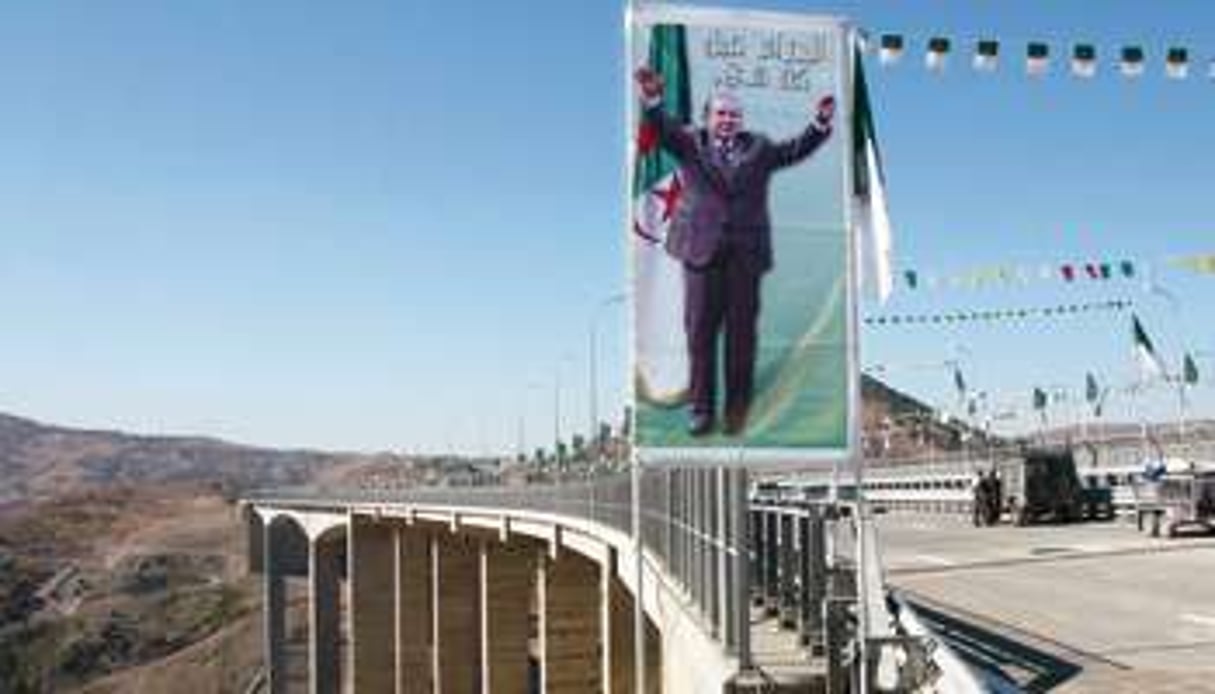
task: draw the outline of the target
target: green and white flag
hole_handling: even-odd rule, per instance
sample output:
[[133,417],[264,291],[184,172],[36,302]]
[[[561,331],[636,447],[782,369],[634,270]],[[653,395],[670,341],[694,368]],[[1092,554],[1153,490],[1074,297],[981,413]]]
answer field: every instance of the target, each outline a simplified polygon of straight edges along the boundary
[[959,367],[955,366],[954,371],[954,381],[955,389],[957,392],[959,402],[965,402],[967,395],[967,387],[962,373]]
[[861,54],[858,48],[855,55],[852,135],[853,167],[855,202],[855,218],[859,237],[868,240],[873,277],[873,286],[881,302],[885,302],[893,290],[893,253],[892,232],[886,200],[884,176]]
[[1195,361],[1190,353],[1186,353],[1184,357],[1182,379],[1185,384],[1190,386],[1197,385],[1199,378],[1199,372]]
[[[679,203],[682,190],[678,161],[659,146],[656,130],[642,119],[637,135],[632,193],[634,197],[633,240],[636,293],[637,363],[636,386],[644,397],[652,401],[676,404],[686,396],[688,369],[682,329],[683,313],[682,269],[679,262],[666,253],[664,246],[670,222]],[[648,67],[663,78],[665,88],[661,107],[677,122],[690,123],[692,111],[685,26],[673,24],[655,24],[649,35]]]
[[1039,387],[1034,387],[1032,395],[1032,401],[1033,409],[1038,410],[1044,410],[1048,403],[1047,393]]
[[1165,371],[1164,366],[1155,349],[1150,339],[1143,328],[1137,316],[1132,315],[1132,327],[1135,355],[1140,365],[1142,375],[1147,379],[1163,377]]

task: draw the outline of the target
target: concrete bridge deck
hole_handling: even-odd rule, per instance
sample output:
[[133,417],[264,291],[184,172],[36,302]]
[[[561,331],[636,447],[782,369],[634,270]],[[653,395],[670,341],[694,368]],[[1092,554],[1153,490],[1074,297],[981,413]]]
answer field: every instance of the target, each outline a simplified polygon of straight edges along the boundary
[[1173,539],[1151,538],[1127,521],[1074,525],[1026,527],[1003,526],[976,528],[958,517],[894,513],[881,517],[878,525],[888,582],[903,592],[970,662],[1002,673],[1008,681],[1027,691],[1090,692],[1215,692],[1215,536],[1197,535]]

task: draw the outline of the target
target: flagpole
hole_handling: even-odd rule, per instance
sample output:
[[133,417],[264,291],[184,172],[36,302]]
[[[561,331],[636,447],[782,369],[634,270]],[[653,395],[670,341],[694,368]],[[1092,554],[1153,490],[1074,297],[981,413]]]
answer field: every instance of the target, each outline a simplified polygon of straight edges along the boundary
[[[633,687],[636,694],[643,694],[647,691],[646,662],[646,631],[644,593],[644,548],[641,511],[642,457],[639,451],[636,430],[636,407],[632,407],[629,414],[633,419],[630,423],[630,507],[634,568],[635,591],[633,605],[633,664],[634,668]],[[631,71],[634,48],[633,29],[642,0],[625,0],[625,85],[624,133],[628,133],[635,127],[637,102]],[[626,136],[626,165],[623,174],[627,210],[631,210],[633,202],[629,184],[629,177],[633,171],[634,153],[630,138]],[[637,306],[635,298],[629,305],[630,345],[630,368],[635,371],[637,362],[636,345]],[[634,287],[635,277],[634,259],[630,254],[628,261],[630,287]],[[626,224],[625,238],[630,238],[631,228]],[[637,403],[635,389],[631,401]],[[626,250],[633,247],[626,244]],[[635,379],[629,378],[631,385]]]
[[1179,416],[1178,429],[1179,441],[1184,447],[1186,436],[1187,414],[1186,382],[1184,378],[1178,378],[1179,409]]

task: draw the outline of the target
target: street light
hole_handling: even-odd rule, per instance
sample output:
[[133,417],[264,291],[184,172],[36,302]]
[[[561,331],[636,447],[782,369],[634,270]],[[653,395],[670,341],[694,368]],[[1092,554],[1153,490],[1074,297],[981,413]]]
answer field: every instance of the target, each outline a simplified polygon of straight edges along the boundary
[[589,324],[588,337],[589,348],[588,367],[589,426],[587,441],[592,444],[597,441],[599,425],[598,408],[598,338],[598,321],[609,307],[623,302],[627,295],[623,293],[618,293],[607,297],[600,301],[592,312]]
[[522,406],[518,414],[517,424],[518,446],[518,454],[524,456],[525,460],[529,456],[530,452],[527,445],[526,428],[525,419],[530,400],[529,396],[531,392],[542,388],[542,383],[532,381],[527,383],[524,387],[523,399]]
[[564,364],[574,358],[569,354],[563,354],[558,360],[555,369],[554,384],[554,455],[556,456],[559,469],[563,462],[561,452],[561,401],[560,397],[561,383],[561,369]]

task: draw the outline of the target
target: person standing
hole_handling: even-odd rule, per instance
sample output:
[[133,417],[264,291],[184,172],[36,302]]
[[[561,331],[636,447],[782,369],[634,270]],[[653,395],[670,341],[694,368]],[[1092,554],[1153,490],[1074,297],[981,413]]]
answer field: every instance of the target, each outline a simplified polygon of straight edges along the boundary
[[770,214],[767,206],[771,174],[805,160],[831,136],[835,107],[834,97],[828,95],[818,100],[815,117],[798,136],[778,142],[744,128],[744,109],[734,92],[717,91],[705,103],[705,128],[686,127],[670,118],[662,109],[663,83],[661,76],[644,66],[634,73],[643,105],[643,120],[655,130],[660,145],[680,163],[681,196],[673,214],[665,245],[667,252],[682,263],[684,278],[684,325],[689,361],[689,434],[704,437],[716,429],[718,338],[724,335],[725,414],[724,433],[735,436],[744,430],[752,401],[761,279],[773,266]]

